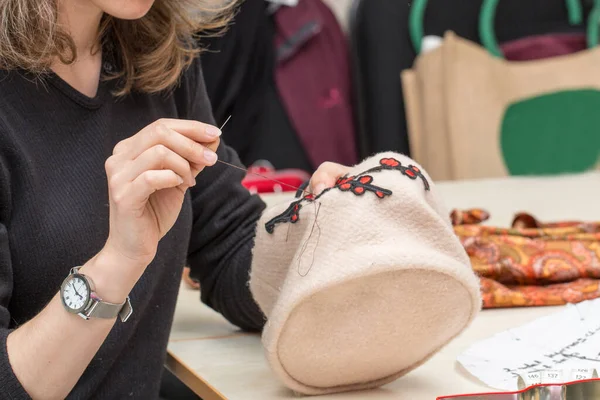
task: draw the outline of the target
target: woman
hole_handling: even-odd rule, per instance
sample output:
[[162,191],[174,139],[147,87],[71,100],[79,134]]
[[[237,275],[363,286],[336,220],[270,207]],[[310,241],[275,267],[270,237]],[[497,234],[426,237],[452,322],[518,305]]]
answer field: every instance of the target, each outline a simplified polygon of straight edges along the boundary
[[[197,26],[188,16],[211,14],[195,0],[6,0],[0,2],[0,249],[0,399],[125,398],[156,399],[183,264],[190,264],[193,276],[201,282],[203,301],[243,329],[260,330],[263,319],[246,286],[256,222],[265,205],[257,198],[250,196],[240,183],[244,173],[216,161],[240,164],[234,152],[219,141],[220,130],[210,124],[212,119],[191,32],[216,28],[226,20],[221,18]],[[332,184],[347,168],[328,163],[314,175],[311,187],[316,191]]]

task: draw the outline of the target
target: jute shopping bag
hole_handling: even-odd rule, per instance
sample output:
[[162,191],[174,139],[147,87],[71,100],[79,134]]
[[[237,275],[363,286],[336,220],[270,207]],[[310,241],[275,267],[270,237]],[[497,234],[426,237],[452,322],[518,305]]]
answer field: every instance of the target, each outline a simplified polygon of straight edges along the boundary
[[414,48],[418,54],[412,69],[401,72],[402,80],[411,155],[428,170],[434,180],[449,180],[453,178],[450,154],[446,152],[448,141],[445,128],[443,97],[440,93],[443,89],[442,70],[443,43],[436,48],[423,52],[423,19],[427,3],[427,0],[420,0],[412,4],[409,20],[409,29]]
[[461,38],[450,32],[445,35],[443,50],[443,75],[446,125],[455,178],[460,179],[494,177],[510,175],[543,175],[582,172],[597,167],[600,151],[600,59],[600,50],[597,46],[600,15],[599,1],[588,18],[588,50],[559,57],[523,62],[508,62],[502,58],[494,36],[493,23],[497,0],[483,0],[480,24],[483,47]]
[[[402,87],[404,102],[405,114],[406,114],[411,156],[422,165],[427,165],[427,160],[425,150],[426,145],[422,127],[423,119],[421,115],[421,102],[417,79],[415,71],[410,68],[401,72]],[[435,179],[432,174],[433,179]]]
[[413,69],[403,71],[401,75],[410,147],[413,158],[426,167],[435,181],[453,179],[451,156],[446,150],[449,145],[445,127],[443,96],[440,94],[443,89],[441,61],[443,53],[441,48],[437,48],[417,57]]
[[[433,50],[425,51],[425,40],[423,23],[427,5],[427,0],[417,0],[412,4],[409,22],[409,29],[412,42],[418,55],[415,61],[413,68],[402,73],[403,88],[411,152],[414,158],[427,168],[433,178],[437,180],[449,180],[459,178],[454,169],[455,154],[449,150],[451,145],[447,130],[446,107],[446,97],[443,93],[444,89],[444,79],[442,66],[444,62],[444,40]],[[580,24],[582,19],[582,10],[579,0],[565,0],[571,24],[576,25]],[[476,148],[469,151],[477,151]]]
[[441,46],[418,57],[414,65],[417,84],[420,95],[420,105],[424,138],[423,141],[426,145],[426,166],[431,172],[433,179],[440,180],[449,180],[454,179],[452,156],[447,150],[450,145],[446,128],[445,108],[444,102],[445,98],[442,93],[444,89],[442,70],[444,50],[443,52],[444,42]]

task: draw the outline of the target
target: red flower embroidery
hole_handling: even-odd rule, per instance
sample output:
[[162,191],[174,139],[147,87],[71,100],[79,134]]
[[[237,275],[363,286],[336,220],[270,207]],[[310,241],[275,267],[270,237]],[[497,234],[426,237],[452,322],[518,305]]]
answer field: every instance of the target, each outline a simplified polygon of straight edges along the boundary
[[336,184],[341,190],[346,191],[350,189],[352,184],[351,183],[354,179],[353,175],[349,177],[345,177],[339,178]]
[[429,191],[430,190],[430,186],[427,180],[419,168],[413,165],[409,165],[408,167],[402,167],[402,173],[409,177],[409,178],[414,180],[420,177],[423,182],[425,189],[425,190]]
[[391,190],[384,189],[377,186],[371,184],[373,180],[373,177],[369,175],[364,175],[357,178],[353,177],[345,178],[339,181],[340,183],[337,187],[342,191],[352,191],[356,195],[362,195],[368,191],[375,193],[377,197],[382,198],[392,194]]
[[[403,166],[400,161],[393,158],[385,158],[380,160],[380,170],[382,169],[391,170],[389,169],[398,170],[406,176],[413,180],[420,178],[423,182],[426,191],[430,191],[430,186],[427,180],[418,167],[411,164],[407,167]],[[378,167],[368,171],[371,172],[377,170]]]
[[392,195],[392,191],[373,185],[373,176],[370,174],[384,170],[397,170],[412,180],[421,179],[424,185],[425,190],[429,191],[430,187],[429,183],[418,167],[411,164],[407,167],[403,166],[400,161],[394,158],[382,158],[379,163],[380,165],[370,169],[356,176],[345,176],[338,179],[334,188],[325,189],[322,193],[317,196],[309,194],[299,200],[294,202],[280,215],[265,223],[266,232],[273,233],[276,224],[289,222],[296,223],[299,219],[299,213],[302,207],[302,201],[311,202],[315,201],[331,189],[337,188],[341,191],[350,191],[356,195],[361,196],[368,192],[374,193],[378,198],[382,199],[388,196]]
[[290,217],[290,221],[293,223],[298,222],[296,221],[300,218],[299,217],[300,204],[296,204],[294,207]]
[[304,198],[290,204],[290,205],[283,213],[272,219],[265,224],[265,228],[268,233],[273,233],[276,224],[280,223],[284,223],[288,222],[295,223],[299,220],[299,213],[302,206],[301,202],[305,200]]
[[393,158],[384,158],[380,160],[380,164],[383,166],[394,168],[400,165],[400,162],[397,160]]

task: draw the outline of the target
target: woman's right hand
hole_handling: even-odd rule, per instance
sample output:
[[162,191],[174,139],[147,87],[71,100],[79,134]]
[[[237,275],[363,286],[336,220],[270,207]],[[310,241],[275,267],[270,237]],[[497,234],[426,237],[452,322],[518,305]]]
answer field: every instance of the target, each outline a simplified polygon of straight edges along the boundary
[[110,232],[105,247],[101,252],[100,256],[108,254],[112,262],[129,265],[135,271],[129,271],[136,281],[145,268],[155,257],[159,240],[172,228],[180,213],[186,190],[195,184],[195,178],[205,167],[214,165],[217,160],[216,150],[219,144],[220,129],[197,121],[167,119],[161,119],[149,125],[133,136],[116,144],[113,154],[105,163],[109,187],[110,213]]

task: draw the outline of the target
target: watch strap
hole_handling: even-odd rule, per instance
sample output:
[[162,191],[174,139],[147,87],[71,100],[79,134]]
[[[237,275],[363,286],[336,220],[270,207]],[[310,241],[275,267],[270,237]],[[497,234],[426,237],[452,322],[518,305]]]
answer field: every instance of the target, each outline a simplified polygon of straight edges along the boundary
[[111,319],[119,316],[122,322],[126,322],[133,312],[129,296],[123,303],[119,304],[105,302],[94,294],[92,294],[92,303],[89,309],[84,313],[89,317],[105,319]]
[[[122,304],[110,303],[102,300],[93,290],[90,296],[92,301],[89,307],[82,313],[85,317],[90,318],[112,319],[118,316],[122,322],[126,322],[133,313],[133,308],[131,304],[129,295]],[[79,274],[80,266],[71,268],[71,274]],[[81,275],[91,283],[90,287],[95,287],[89,276]]]

